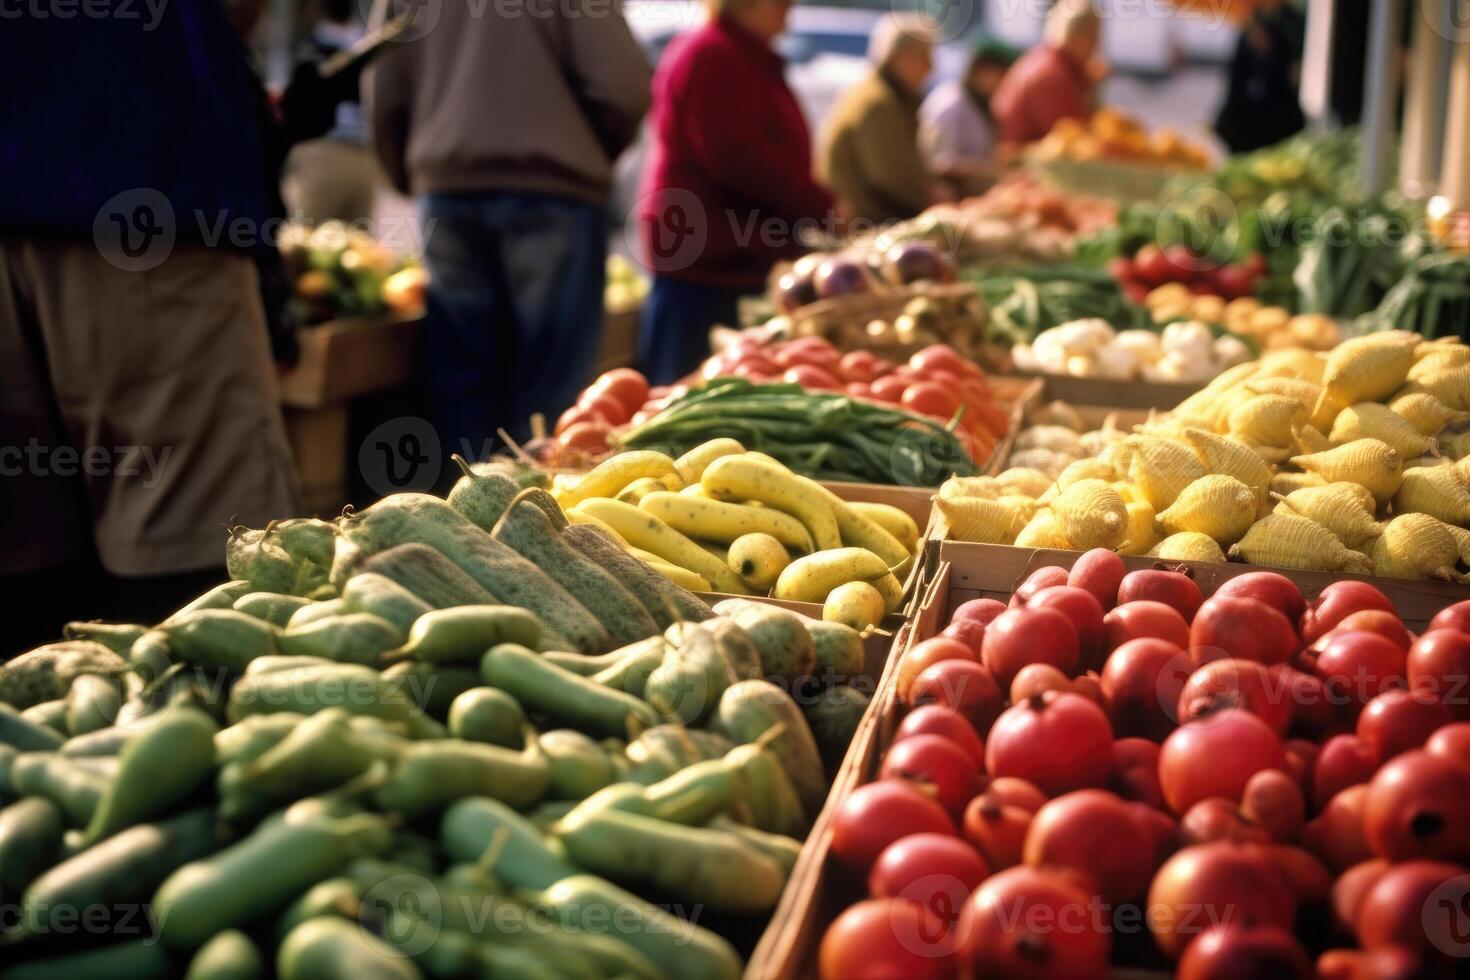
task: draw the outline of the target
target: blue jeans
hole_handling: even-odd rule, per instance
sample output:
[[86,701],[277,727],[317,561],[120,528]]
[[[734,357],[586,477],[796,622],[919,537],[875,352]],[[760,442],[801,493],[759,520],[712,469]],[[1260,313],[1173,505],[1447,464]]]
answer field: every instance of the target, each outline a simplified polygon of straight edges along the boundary
[[543,194],[489,192],[427,195],[422,202],[426,265],[431,279],[426,293],[425,354],[432,409],[443,452],[483,458],[494,445],[498,426],[524,441],[532,412],[546,413],[549,424],[573,401],[594,370],[602,330],[607,232],[603,208],[574,199]]
[[738,300],[746,291],[736,288],[705,285],[667,277],[655,276],[643,310],[639,343],[640,364],[650,383],[656,385],[670,384],[695,370],[710,353],[709,330],[716,325],[738,327]]

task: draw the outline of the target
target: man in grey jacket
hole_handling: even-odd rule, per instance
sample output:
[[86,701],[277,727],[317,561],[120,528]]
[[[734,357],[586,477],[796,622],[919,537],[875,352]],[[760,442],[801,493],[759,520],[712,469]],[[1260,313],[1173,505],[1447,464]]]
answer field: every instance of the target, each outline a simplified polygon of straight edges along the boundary
[[364,76],[363,91],[374,146],[392,184],[420,200],[430,281],[426,307],[426,355],[433,410],[443,450],[483,456],[501,425],[522,436],[532,412],[557,413],[569,405],[594,368],[601,327],[608,229],[605,215],[615,159],[633,139],[649,103],[650,68],[616,4],[600,0],[492,0],[480,4],[450,0],[419,0],[413,22],[399,42],[380,56]]

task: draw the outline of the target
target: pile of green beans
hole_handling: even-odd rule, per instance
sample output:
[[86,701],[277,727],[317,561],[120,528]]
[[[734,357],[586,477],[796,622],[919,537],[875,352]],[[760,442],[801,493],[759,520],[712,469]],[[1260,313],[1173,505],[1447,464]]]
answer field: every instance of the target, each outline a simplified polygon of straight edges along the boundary
[[797,473],[817,479],[913,486],[937,486],[951,476],[975,475],[976,465],[949,427],[908,411],[834,393],[810,392],[795,384],[754,384],[743,379],[721,378],[683,396],[648,421],[623,434],[619,442],[626,448],[661,450],[674,457],[717,436],[736,438],[748,449],[767,453]]

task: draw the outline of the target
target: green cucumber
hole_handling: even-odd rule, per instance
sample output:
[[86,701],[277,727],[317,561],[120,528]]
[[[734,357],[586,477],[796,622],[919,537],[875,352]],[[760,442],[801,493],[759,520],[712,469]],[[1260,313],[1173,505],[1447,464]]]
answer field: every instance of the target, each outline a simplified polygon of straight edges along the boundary
[[123,704],[118,683],[112,679],[93,675],[83,675],[73,681],[66,700],[66,723],[68,732],[73,736],[87,734],[113,725]]
[[481,676],[486,683],[509,693],[527,709],[545,714],[557,723],[596,735],[623,736],[658,723],[661,719],[647,703],[623,692],[611,690],[544,660],[523,646],[502,643],[486,652],[480,663]]
[[101,643],[88,640],[69,640],[36,648],[0,665],[0,701],[20,711],[41,703],[65,698],[74,678],[87,674],[115,677],[128,671],[127,661]]
[[474,605],[432,611],[416,621],[400,653],[412,659],[438,663],[476,663],[488,649],[502,643],[515,643],[535,649],[541,641],[541,622],[525,608],[505,605]]
[[293,613],[286,625],[286,629],[298,629],[318,620],[343,614],[349,611],[346,607],[346,602],[341,597],[322,601],[310,602]]
[[[46,752],[59,750],[64,740],[64,735],[48,725],[43,725],[32,716],[26,717],[7,704],[0,703],[0,745],[9,746],[21,752]],[[64,720],[66,701],[59,701],[61,707],[61,715]],[[57,702],[45,702],[52,705]],[[34,711],[34,707],[26,710]]]
[[404,587],[386,576],[371,571],[350,577],[343,589],[342,598],[346,612],[368,613],[375,615],[393,624],[399,633],[406,637],[417,619],[431,611],[433,607]]
[[614,781],[617,775],[603,747],[582,733],[568,729],[558,729],[542,733],[538,740],[540,747],[547,757],[550,774],[549,796],[554,799],[581,800]]
[[75,621],[65,624],[62,634],[65,639],[91,640],[102,644],[122,656],[126,656],[135,641],[147,632],[147,627],[136,624],[111,624],[98,621]]
[[[63,698],[34,705],[20,712],[20,717],[31,724],[41,726],[59,734],[65,739],[69,734],[66,721],[67,699]],[[0,717],[0,742],[7,742],[4,719]],[[36,745],[35,749],[44,750],[50,747],[45,745]],[[0,704],[0,712],[5,711],[9,706]]]
[[517,483],[500,473],[490,472],[483,475],[477,474],[463,457],[454,454],[450,457],[464,474],[455,483],[446,499],[451,506],[484,531],[490,532],[515,497],[522,489]]
[[440,823],[439,841],[443,850],[453,861],[480,863],[493,843],[498,847],[494,860],[484,868],[513,889],[542,889],[578,872],[577,868],[567,860],[559,845],[549,840],[529,821],[504,803],[487,797],[469,797],[453,803],[445,810]]
[[360,556],[353,574],[377,573],[399,585],[433,608],[449,608],[460,605],[486,605],[498,603],[498,599],[473,579],[462,569],[432,547],[418,543],[406,543],[380,551],[370,556]]
[[544,796],[550,784],[550,773],[546,758],[532,740],[525,751],[517,752],[493,745],[454,739],[414,742],[403,752],[385,784],[376,791],[376,800],[381,809],[414,819],[436,811],[464,796],[490,796],[521,809],[531,806]]
[[201,947],[190,960],[184,980],[259,980],[267,975],[266,965],[260,950],[249,936],[237,929],[230,929],[218,933]]
[[527,722],[523,709],[512,696],[496,688],[479,686],[464,691],[455,698],[449,709],[447,722],[450,734],[456,738],[483,742],[513,749],[522,747],[523,735]]
[[761,664],[761,676],[769,678],[781,677],[789,684],[796,682],[812,673],[817,664],[813,639],[801,619],[789,611],[775,607],[756,606],[744,609],[734,615],[734,621],[748,636],[758,653]]
[[51,865],[60,851],[65,824],[61,810],[50,800],[43,797],[27,797],[0,809],[0,894],[19,896],[35,877]]
[[[712,727],[736,742],[747,743],[766,737],[765,746],[781,763],[796,790],[808,818],[814,817],[826,798],[826,783],[819,749],[808,724],[794,701],[776,685],[762,680],[748,680],[735,683],[723,693]],[[781,731],[772,737],[765,734],[778,726]]]
[[285,628],[294,614],[312,603],[309,599],[299,596],[267,592],[251,592],[235,601],[232,608],[281,628]]
[[398,646],[402,641],[402,635],[390,621],[369,613],[347,613],[342,615],[323,617],[300,627],[292,627],[281,633],[276,642],[281,652],[288,655],[319,657],[338,662],[372,666],[378,664],[383,653]]
[[695,622],[710,618],[713,614],[708,605],[689,592],[676,585],[630,554],[623,546],[600,527],[582,524],[571,524],[561,532],[566,542],[586,558],[613,575],[644,607],[662,629],[681,621]]
[[177,659],[200,667],[224,669],[241,673],[252,659],[276,652],[280,630],[273,625],[234,609],[204,609],[183,615],[159,628],[167,634],[170,647]]

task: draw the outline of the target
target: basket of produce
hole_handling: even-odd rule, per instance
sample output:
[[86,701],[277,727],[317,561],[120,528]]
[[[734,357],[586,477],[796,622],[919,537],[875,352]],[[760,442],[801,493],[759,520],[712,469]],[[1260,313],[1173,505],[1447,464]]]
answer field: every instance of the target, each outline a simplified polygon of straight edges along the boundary
[[427,273],[417,260],[401,256],[362,231],[335,220],[313,227],[288,224],[281,234],[279,246],[285,271],[294,286],[290,305],[297,323],[311,325],[341,318],[374,317],[388,312],[401,317],[417,317],[422,312]]
[[1230,369],[1167,414],[1133,427],[1078,436],[1071,451],[1045,470],[1036,467],[1030,432],[1016,438],[1029,466],[1005,470],[995,477],[959,479],[942,488],[936,506],[949,538],[1028,547],[1082,550],[1099,546],[1165,558],[1223,561],[1398,579],[1464,582],[1470,555],[1470,348],[1454,340],[1430,342],[1401,330],[1351,339],[1328,354],[1282,349]]
[[818,812],[887,659],[853,629],[748,600],[720,615],[631,554],[597,523],[570,523],[531,469],[469,464],[448,498],[399,493],[333,522],[297,519],[231,531],[225,556],[232,579],[157,624],[70,623],[65,638],[0,667],[0,869],[14,915],[5,922],[6,974],[17,976],[275,975],[290,980],[357,973],[408,979],[451,975],[740,977],[742,961],[781,895],[807,829]]
[[1049,133],[1026,153],[1026,165],[1045,181],[1067,192],[1108,197],[1123,202],[1154,200],[1180,171],[1204,170],[1209,164],[1209,152],[1165,127],[1150,136],[1137,121],[1114,109],[1105,108],[1096,111],[1088,120],[1060,119]]
[[1039,570],[1020,581],[997,582],[983,565],[943,565],[876,703],[872,729],[837,785],[795,874],[802,891],[782,902],[792,919],[757,954],[762,977],[845,978],[880,960],[893,976],[1266,976],[1349,975],[1389,959],[1425,976],[1454,976],[1463,946],[1454,908],[1428,896],[1465,894],[1470,848],[1449,830],[1470,820],[1462,698],[1450,694],[1470,678],[1470,601],[1443,607],[1416,640],[1388,595],[1360,582],[1336,582],[1314,595],[1279,573],[1259,572],[1204,587],[1179,570],[1128,570],[1118,555],[1100,549]]

